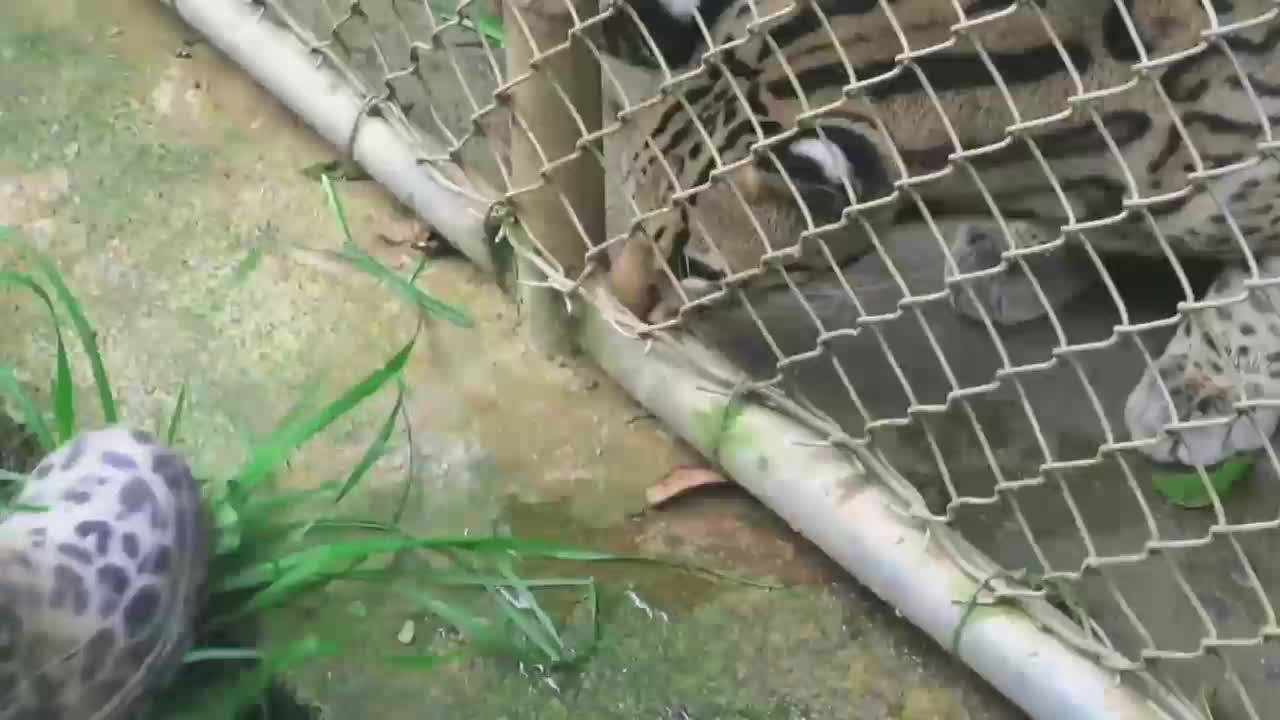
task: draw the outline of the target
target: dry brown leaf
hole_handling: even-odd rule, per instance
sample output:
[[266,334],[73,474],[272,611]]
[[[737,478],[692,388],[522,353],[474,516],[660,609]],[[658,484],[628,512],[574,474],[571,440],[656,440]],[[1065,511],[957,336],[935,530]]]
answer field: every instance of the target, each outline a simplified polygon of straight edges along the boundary
[[725,484],[731,482],[728,478],[716,471],[705,467],[685,466],[676,466],[662,481],[646,489],[646,500],[650,506],[657,506],[699,487]]

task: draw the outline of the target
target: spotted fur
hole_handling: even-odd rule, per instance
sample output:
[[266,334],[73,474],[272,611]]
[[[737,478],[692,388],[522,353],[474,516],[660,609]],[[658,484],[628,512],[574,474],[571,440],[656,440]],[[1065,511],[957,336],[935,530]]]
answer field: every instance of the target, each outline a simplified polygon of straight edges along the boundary
[[[657,316],[728,284],[752,291],[783,283],[779,267],[794,279],[834,269],[873,250],[879,232],[894,224],[958,216],[990,216],[990,226],[969,226],[951,241],[949,274],[962,276],[1004,263],[1000,273],[952,284],[957,310],[1012,325],[1042,315],[1093,285],[1082,273],[1075,224],[1123,217],[1120,223],[1082,233],[1099,252],[1233,260],[1280,252],[1280,154],[1270,142],[1280,131],[1280,0],[742,0],[700,0],[701,26],[676,13],[674,0],[622,0],[603,27],[604,46],[625,61],[672,73],[663,99],[634,112],[625,164],[626,184],[643,218],[633,227],[623,252],[650,257],[650,282],[662,290]],[[1130,429],[1138,438],[1161,434],[1145,418],[1195,415],[1199,410],[1158,400],[1138,387],[1131,398]],[[1006,252],[1041,244],[1047,249],[1029,264],[1049,300],[1044,307],[1023,265]],[[1258,447],[1243,441],[1213,452],[1146,449],[1158,459],[1220,458],[1223,452]],[[1196,322],[1232,335],[1220,314],[1201,314]],[[1258,333],[1256,353],[1280,350],[1280,340]],[[1173,343],[1161,367],[1175,367],[1187,347]],[[648,314],[653,295],[634,294],[633,311]],[[1207,41],[1203,33],[1234,22],[1242,26]],[[1136,74],[1135,67],[1152,58],[1172,58]],[[1214,386],[1240,388],[1240,382],[1215,375]],[[907,49],[915,52],[913,67],[900,62]],[[1231,368],[1226,357],[1202,365]],[[1253,311],[1241,308],[1232,322],[1241,322]],[[1266,328],[1267,317],[1252,316],[1253,325]],[[1183,338],[1204,335],[1184,327]]]
[[0,524],[0,720],[63,718],[79,720],[121,720],[136,716],[150,694],[171,681],[190,645],[209,557],[209,528],[197,484],[183,459],[141,431],[112,428],[81,434],[40,461],[15,503],[46,508],[42,511],[14,510]]

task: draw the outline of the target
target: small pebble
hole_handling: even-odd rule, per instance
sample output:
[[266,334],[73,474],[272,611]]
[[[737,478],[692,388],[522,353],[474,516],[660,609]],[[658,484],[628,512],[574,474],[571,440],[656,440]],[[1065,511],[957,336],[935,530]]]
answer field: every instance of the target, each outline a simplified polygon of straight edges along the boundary
[[411,620],[406,620],[403,625],[397,636],[397,639],[401,644],[408,645],[412,643],[415,635],[415,623]]

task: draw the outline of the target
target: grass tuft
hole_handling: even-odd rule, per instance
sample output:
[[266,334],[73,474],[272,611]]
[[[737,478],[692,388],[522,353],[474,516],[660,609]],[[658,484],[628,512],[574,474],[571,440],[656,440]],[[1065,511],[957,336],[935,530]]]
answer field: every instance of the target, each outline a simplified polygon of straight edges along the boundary
[[[201,479],[218,537],[207,587],[209,599],[197,635],[207,640],[245,634],[237,628],[253,627],[276,611],[286,611],[319,588],[346,580],[362,582],[373,576],[367,562],[409,550],[450,547],[452,540],[413,538],[374,518],[343,519],[332,515],[339,504],[357,491],[386,448],[404,412],[406,388],[402,374],[423,328],[421,321],[412,337],[386,362],[317,410],[306,398],[291,410],[266,437],[253,442],[241,467],[225,479]],[[0,240],[22,246],[22,257],[39,269],[41,276],[0,269],[0,284],[22,288],[33,294],[48,309],[57,344],[52,387],[53,422],[19,380],[15,368],[0,364],[0,391],[16,406],[23,424],[47,454],[74,436],[77,430],[75,389],[57,306],[69,316],[89,359],[106,423],[118,423],[118,413],[94,332],[82,307],[49,259],[24,244],[11,228],[0,228]],[[199,716],[225,718],[259,702],[277,675],[304,662],[341,653],[337,633],[313,633],[266,648],[254,647],[256,639],[241,645],[209,642],[187,654],[185,666],[252,663],[252,671],[216,692]],[[280,491],[273,481],[287,469],[290,458],[310,441],[390,384],[396,385],[396,402],[376,435],[344,480],[303,491]],[[391,286],[423,310],[462,325],[470,322],[463,313],[427,296],[370,257],[348,251],[379,280],[395,279]],[[457,654],[413,654],[387,653],[387,665],[420,671],[454,659]],[[187,408],[188,385],[184,382],[162,437],[175,446]],[[434,607],[469,629],[485,623],[463,606],[438,602]],[[499,575],[480,577],[450,572],[445,580],[452,586],[482,587]],[[27,478],[21,471],[5,469],[0,474],[6,490],[16,490]],[[413,475],[409,471],[394,516],[399,520]],[[376,570],[382,583],[398,580],[396,571]],[[410,585],[428,586],[432,579],[417,574]],[[4,512],[48,509],[3,505]],[[493,641],[489,647],[518,646],[520,641]],[[326,178],[335,211],[341,218],[341,207]],[[352,539],[316,539],[339,531]],[[180,677],[174,687],[184,687],[190,679]]]
[[[465,650],[378,653],[381,662],[399,670],[420,671],[473,654],[504,657],[557,670],[578,669],[600,643],[599,596],[593,577],[557,574],[549,577],[522,576],[521,562],[642,562],[681,566],[658,558],[620,555],[508,537],[417,537],[398,528],[416,477],[411,452],[391,521],[341,514],[344,502],[359,492],[400,426],[412,451],[414,438],[404,403],[408,391],[403,372],[429,319],[438,317],[460,327],[472,327],[467,314],[424,293],[415,285],[422,263],[408,279],[383,266],[355,245],[332,180],[322,174],[321,183],[344,239],[343,256],[421,312],[415,331],[398,351],[334,398],[316,407],[309,396],[300,399],[266,436],[252,441],[241,466],[226,478],[201,478],[203,492],[217,535],[206,588],[208,599],[199,623],[197,647],[186,656],[183,674],[158,700],[158,707],[176,708],[181,717],[228,718],[262,702],[278,677],[304,663],[339,656],[370,638],[333,626],[307,624],[300,636],[273,637],[325,590],[337,586],[359,590],[363,599],[382,593],[451,627],[466,640]],[[0,268],[0,284],[25,288],[48,308],[57,342],[52,385],[52,421],[22,385],[14,368],[0,363],[0,394],[8,398],[44,452],[50,452],[78,432],[77,403],[57,305],[67,314],[91,364],[96,392],[106,424],[118,423],[117,409],[93,328],[52,261],[23,244],[24,256],[40,271],[36,275]],[[312,440],[390,386],[395,385],[395,403],[357,462],[337,480],[304,490],[282,489],[275,481],[288,470],[291,459]],[[568,613],[551,613],[544,593],[571,594],[574,608],[585,610],[586,638],[575,644],[566,627]],[[188,383],[184,381],[163,435],[171,446],[179,441],[181,424],[188,414]],[[26,479],[18,467],[0,472],[0,483],[16,489]],[[0,241],[22,245],[13,229],[0,227]],[[209,667],[232,667],[246,672],[210,673]],[[192,683],[204,688],[214,689],[192,693]],[[686,569],[723,575],[686,565]]]
[[[23,243],[20,249],[25,250],[24,255],[35,263],[51,286],[71,318],[73,327],[83,346],[89,360],[105,423],[109,425],[119,421],[115,402],[107,376],[104,363],[98,348],[96,335],[88,321],[78,300],[68,288],[56,266],[50,259],[30,246]],[[0,227],[0,241],[18,242],[18,235],[12,228]],[[65,391],[70,392],[69,376]]]

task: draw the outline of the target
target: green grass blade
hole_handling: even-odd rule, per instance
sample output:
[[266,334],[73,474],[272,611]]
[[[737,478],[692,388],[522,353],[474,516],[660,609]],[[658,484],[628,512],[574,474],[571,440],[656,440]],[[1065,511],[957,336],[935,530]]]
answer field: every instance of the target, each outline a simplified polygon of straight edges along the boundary
[[[524,547],[526,542],[507,538],[478,539],[466,537],[419,538],[407,535],[399,537],[320,543],[274,559],[269,562],[256,564],[235,575],[223,579],[222,586],[232,583],[244,583],[255,584],[272,582],[283,572],[287,572],[300,565],[313,562],[316,558],[325,557],[335,561],[339,559],[352,560],[416,549],[422,550],[439,549],[472,550],[480,549],[495,552],[505,552]],[[581,551],[565,551],[558,554],[558,558],[571,560],[617,558],[606,554]],[[543,557],[556,557],[556,552],[539,553]]]
[[215,556],[224,556],[232,553],[240,549],[242,536],[239,516],[234,507],[229,501],[224,500],[214,504],[214,523],[217,530],[217,545],[214,551]]
[[371,556],[394,552],[412,546],[413,541],[403,540],[394,544],[378,543],[367,541],[344,542],[328,544],[319,544],[264,562],[252,564],[238,572],[221,579],[214,587],[216,592],[273,584],[283,578],[295,578],[299,567],[314,574],[317,570],[339,560],[362,560]]
[[[282,577],[286,577],[290,570],[278,566],[274,560],[253,564],[220,580],[210,588],[210,594],[223,594],[239,592],[257,588],[259,592],[277,582]],[[331,573],[320,565],[324,558],[312,560],[308,570],[313,578],[318,579],[329,576]]]
[[325,501],[326,505],[331,503],[329,495],[334,493],[337,483],[327,483],[323,486],[305,491],[272,493],[270,497],[248,503],[239,513],[240,524],[250,528],[256,545],[288,538],[298,540],[309,532],[316,520],[291,520],[293,514],[303,509],[306,504]]
[[359,164],[344,158],[334,159],[335,160],[317,162],[302,169],[300,173],[312,180],[320,180],[324,175],[328,175],[335,179],[342,181],[364,181],[372,178]]
[[69,441],[75,433],[75,401],[69,363],[65,347],[59,331],[56,340],[56,368],[52,391],[54,402],[54,414],[59,440],[63,442]]
[[56,353],[55,372],[50,393],[54,400],[54,416],[58,442],[66,442],[74,433],[75,421],[74,398],[69,362],[64,343],[60,325],[52,298],[31,276],[11,271],[0,271],[0,283],[20,285],[38,296],[48,310],[56,341]]
[[456,326],[468,329],[474,327],[473,321],[464,312],[430,296],[404,278],[379,263],[362,249],[353,243],[349,243],[341,250],[341,255],[358,269],[389,285],[393,291],[425,313],[439,317]]
[[261,522],[257,524],[240,523],[248,528],[246,534],[251,540],[256,556],[260,556],[263,549],[289,546],[306,533],[313,521],[303,520],[288,520],[276,522]]
[[[391,519],[391,524],[397,526],[401,523],[416,476],[414,441],[411,420],[406,408],[402,405],[401,410],[406,439],[407,451],[407,458],[404,478],[401,487],[401,492]],[[406,388],[402,377],[397,377],[397,384],[400,392],[404,393]]]
[[65,284],[59,271],[50,259],[33,248],[29,248],[28,252],[49,282],[58,298],[67,310],[77,334],[91,363],[92,372],[102,408],[105,422],[110,425],[118,422],[118,413],[96,338],[96,333],[88,321],[78,300]]
[[488,625],[479,617],[439,598],[434,594],[420,588],[397,588],[401,594],[413,600],[421,606],[439,617],[459,631],[468,636],[481,636],[487,633],[489,629]]
[[481,15],[473,18],[472,21],[479,32],[494,41],[498,47],[503,47],[505,41],[503,28],[500,20],[488,15]]
[[497,606],[501,611],[523,635],[524,638],[538,648],[545,660],[553,663],[558,662],[562,659],[562,655],[552,644],[553,639],[558,640],[537,623],[533,621],[507,598],[500,593],[495,593],[498,598]]
[[269,222],[257,232],[247,254],[237,264],[228,278],[228,285],[234,287],[243,284],[250,274],[259,267],[263,258],[276,237],[277,233],[274,225]]
[[[450,536],[421,538],[402,534],[400,537],[380,538],[315,545],[272,561],[271,565],[277,568],[288,568],[305,560],[315,554],[338,553],[347,558],[378,555],[409,550],[453,550],[500,556],[514,554],[525,557],[581,562],[634,562],[653,563],[714,573],[692,564],[639,555],[625,555],[579,549],[545,542],[503,537]],[[781,586],[744,580],[740,582],[774,588]]]
[[495,655],[522,655],[521,650],[508,638],[503,636],[499,628],[480,617],[444,600],[425,590],[418,588],[398,587],[394,589],[416,603],[423,609],[438,617],[463,635],[474,650]]
[[346,558],[330,557],[323,555],[306,559],[307,561],[293,568],[251,597],[242,607],[228,615],[224,620],[230,620],[273,607],[278,607],[299,591],[329,579],[341,573],[335,573],[333,567],[337,562]]
[[182,713],[181,717],[194,717],[203,720],[223,720],[236,717],[238,712],[263,694],[278,675],[289,669],[323,656],[337,655],[340,649],[333,644],[323,642],[314,635],[309,635],[289,646],[285,651],[267,656],[259,666],[243,675],[234,688],[223,694],[219,701],[208,707]]
[[246,578],[255,574],[260,576],[254,582],[270,582],[282,570],[302,561],[311,553],[337,552],[348,558],[367,557],[410,550],[466,551],[493,556],[504,556],[512,554],[525,557],[576,562],[635,562],[661,565],[700,573],[741,584],[769,589],[782,588],[780,584],[741,578],[691,563],[643,555],[626,555],[580,549],[546,542],[502,537],[452,536],[419,538],[374,521],[365,521],[362,526],[383,528],[399,536],[318,545],[278,558],[267,564],[260,564],[246,569],[238,576],[227,578],[226,582],[246,582]]
[[243,499],[266,477],[283,464],[296,449],[372,395],[402,371],[417,340],[417,331],[414,336],[383,366],[349,389],[338,398],[312,416],[281,426],[265,441],[256,447],[247,463],[234,477],[235,491]]
[[554,641],[558,649],[554,654],[548,654],[557,662],[561,660],[566,647],[555,626],[545,612],[528,586],[512,571],[509,557],[502,557],[498,564],[500,573],[515,587],[519,601],[527,607],[538,621],[545,638]]
[[[387,442],[393,430],[404,400],[404,385],[401,381],[396,384],[398,389],[393,409],[388,415],[374,440],[368,447],[334,500],[335,504],[339,503],[350,491],[354,489],[372,467],[384,454]],[[408,450],[412,454],[412,447]]]
[[470,328],[474,325],[465,313],[426,294],[410,282],[379,263],[354,242],[342,206],[330,177],[326,173],[321,179],[330,207],[334,214],[344,238],[343,248],[340,255],[358,269],[389,285],[394,292],[426,314],[438,316],[459,327]]
[[38,443],[45,452],[52,452],[57,446],[54,437],[37,405],[22,387],[12,367],[5,365],[0,365],[0,394],[6,395],[17,408],[26,429],[34,436]]
[[[224,579],[214,592],[227,592],[234,588],[261,588],[240,607],[218,618],[217,623],[222,624],[251,613],[282,605],[305,592],[312,592],[319,586],[335,579],[354,579],[359,576],[357,566],[375,555],[394,553],[404,549],[440,546],[440,539],[427,538],[397,537],[319,544],[248,568],[246,572]],[[487,583],[479,574],[453,574],[450,585],[482,586],[496,596],[498,610],[518,636],[514,639],[493,634],[498,631],[482,623],[461,609],[420,590],[418,598],[428,605],[429,609],[476,641],[481,642],[491,649],[520,654],[522,643],[537,648],[538,654],[533,660],[562,664],[570,659],[565,652],[565,645],[554,625],[538,605],[530,589],[531,585],[504,567],[500,582]],[[514,606],[498,591],[498,587],[512,587],[520,594],[519,607]],[[562,586],[587,584],[579,578],[556,583]],[[376,579],[384,575],[376,570],[367,574],[368,579]],[[420,580],[430,583],[433,576],[426,574]]]
[[[385,584],[390,577],[410,578],[420,587],[463,588],[486,591],[492,587],[507,587],[510,581],[506,578],[492,574],[481,574],[473,572],[430,569],[426,570],[410,571],[386,568],[359,568],[343,575],[341,579],[345,581]],[[552,577],[522,578],[521,582],[530,588],[564,589],[575,588],[589,589],[597,583],[592,577]]]
[[[260,587],[247,601],[235,608],[222,612],[205,623],[206,628],[220,627],[240,618],[269,609],[283,606],[305,593],[313,593],[334,580],[343,579],[357,570],[359,564],[364,561],[365,557],[350,558],[331,553],[307,557],[304,561],[276,576],[264,587]],[[228,592],[225,587],[213,588],[213,594]],[[249,589],[257,585],[249,585],[242,589]]]
[[422,254],[414,270],[410,275],[409,280],[410,283],[414,283],[422,272],[427,266],[429,259],[426,254]]
[[260,661],[264,659],[260,651],[250,648],[200,648],[188,652],[183,660],[183,664],[190,664],[213,661],[243,661],[247,660]]
[[315,529],[328,530],[361,530],[385,533],[407,538],[411,536],[395,525],[377,520],[366,518],[353,518],[332,517],[317,519],[311,523]]
[[187,391],[187,385],[184,380],[172,414],[169,422],[166,434],[166,442],[171,448],[174,444],[180,422],[185,406]]
[[[437,570],[432,569],[404,575],[414,578],[414,582],[422,586],[472,588],[477,590],[509,586],[511,581],[499,575],[463,571]],[[573,577],[540,577],[538,578],[521,578],[520,582],[531,588],[565,589],[570,588],[585,588],[596,584],[593,578]],[[376,581],[386,577],[386,570],[356,570],[348,579],[359,581]]]
[[[504,584],[513,587],[518,597],[512,597],[511,593],[497,586],[490,586],[486,588],[495,601],[498,609],[520,634],[518,638],[540,650],[541,655],[525,655],[532,661],[545,662],[556,666],[565,659],[561,652],[564,646],[554,626],[546,617],[535,599],[509,569],[510,555],[504,552],[495,558],[499,571],[504,577]],[[451,553],[456,559],[474,570],[477,566],[467,551]],[[513,642],[512,653],[519,655],[525,654],[520,650],[526,645]],[[532,612],[534,620],[530,619],[525,612]],[[552,646],[553,641],[558,648]]]
[[391,554],[407,550],[449,548],[453,542],[449,539],[429,538],[423,539],[410,536],[392,537],[328,543],[318,543],[292,553],[246,567],[239,572],[223,579],[216,587],[220,591],[235,587],[251,587],[275,582],[284,575],[290,574],[298,567],[313,568],[317,566],[344,561],[360,561],[375,556]]
[[258,520],[262,518],[275,516],[287,509],[295,509],[307,502],[329,493],[334,492],[340,487],[335,480],[310,489],[295,491],[274,493],[268,496],[254,499],[244,505],[240,512],[241,517],[248,521]]
[[590,627],[591,632],[587,645],[575,653],[574,657],[561,665],[559,669],[571,669],[579,667],[587,662],[599,648],[601,637],[599,603],[599,594],[595,583],[593,581],[586,590],[586,600],[588,604]]
[[0,510],[8,512],[48,512],[49,506],[22,504],[13,504],[11,505],[0,505]]
[[[273,430],[268,433],[268,438],[273,432],[278,432],[280,428],[302,422],[308,412],[311,412],[317,403],[317,399],[325,389],[324,385],[331,370],[322,369],[308,374],[308,378],[301,384],[301,391],[290,406],[288,411],[277,421]],[[263,439],[255,436],[251,436],[246,446],[252,455],[252,449],[263,442]]]

